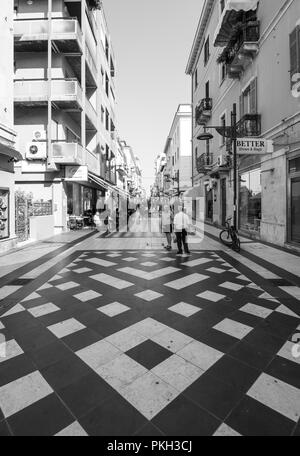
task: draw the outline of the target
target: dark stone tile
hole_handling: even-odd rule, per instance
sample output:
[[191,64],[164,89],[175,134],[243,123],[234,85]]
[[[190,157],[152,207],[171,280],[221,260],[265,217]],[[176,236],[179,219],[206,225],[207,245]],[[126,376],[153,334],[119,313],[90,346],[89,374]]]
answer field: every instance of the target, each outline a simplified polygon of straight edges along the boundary
[[123,329],[122,326],[111,319],[112,318],[106,317],[108,318],[100,318],[97,322],[90,325],[89,328],[97,332],[100,336],[105,337],[107,337]]
[[251,331],[243,340],[246,344],[247,343],[259,349],[263,349],[275,355],[280,349],[284,343],[284,340],[280,338],[273,334],[269,333],[265,331],[260,327],[258,327]]
[[29,351],[28,355],[34,362],[38,368],[38,369],[42,369],[47,367],[60,361],[66,358],[68,358],[72,355],[70,350],[59,340],[54,342],[38,349]]
[[241,400],[244,394],[243,392],[233,386],[227,384],[219,381],[218,379],[214,377],[208,372],[200,377],[200,378],[184,391],[183,395],[187,397],[194,402],[200,405],[204,409],[208,411],[215,416],[223,420]]
[[272,359],[274,355],[268,351],[264,350],[263,347],[259,348],[248,344],[242,341],[237,344],[229,351],[229,355],[238,360],[254,368],[263,370],[269,363]]
[[220,381],[221,381],[240,391],[248,391],[251,386],[255,381],[259,377],[260,371],[244,364],[228,355],[225,355],[215,364],[210,368],[209,373]]
[[97,332],[87,328],[84,329],[77,332],[64,337],[63,341],[71,350],[75,352],[79,350],[95,343],[101,340],[103,338]]
[[21,334],[16,334],[15,338],[18,343],[24,351],[29,350],[36,350],[42,347],[57,341],[57,338],[47,329],[40,326],[27,330]]
[[295,423],[287,418],[268,407],[265,406],[259,402],[247,396],[245,396],[241,403],[235,408],[225,422],[231,427],[244,436],[290,436],[295,426]]
[[86,415],[80,418],[79,422],[89,435],[94,436],[128,436],[133,435],[144,425],[148,422],[145,417],[141,414],[118,394],[116,394],[98,407],[94,409]]
[[231,349],[238,343],[237,339],[231,336],[220,331],[218,331],[212,328],[197,337],[197,340],[210,346],[211,347],[224,353],[226,353]]
[[142,427],[138,432],[133,435],[136,437],[148,437],[152,436],[153,437],[155,436],[160,437],[165,435],[157,428],[157,427],[152,424],[154,423],[149,422],[149,423]]
[[70,413],[65,407],[55,394],[51,394],[8,418],[8,423],[12,430],[14,436],[50,436],[54,435],[72,423],[74,419]]
[[104,380],[102,380],[95,372],[83,377],[69,385],[57,391],[57,394],[77,418],[85,415],[92,410],[97,407],[102,403],[106,401],[116,393]]
[[153,423],[168,436],[208,436],[213,434],[220,425],[221,421],[214,417],[184,396],[182,394],[173,401],[152,420]]
[[264,330],[266,332],[274,335],[281,338],[286,339],[296,330],[298,323],[299,325],[299,320],[289,316],[282,314],[278,312],[274,312],[260,325],[260,329]]
[[43,369],[41,369],[41,373],[50,385],[56,391],[70,385],[78,380],[83,377],[91,373],[91,369],[87,366],[74,354],[69,357],[62,360]]
[[36,366],[26,354],[22,354],[7,360],[1,363],[0,364],[0,386],[5,385],[21,377],[28,375],[36,370]]
[[242,324],[247,325],[254,328],[262,324],[262,320],[261,318],[247,313],[242,311],[237,311],[230,316],[231,319],[236,321]]
[[273,360],[268,366],[265,370],[266,373],[291,385],[292,385],[300,390],[300,369],[299,365],[295,362],[291,361],[277,355]]
[[127,355],[137,362],[145,367],[150,370],[171,356],[173,353],[161,346],[154,342],[148,340],[126,352],[126,356]]
[[28,330],[37,328],[41,327],[37,319],[35,319],[32,315],[25,311],[3,318],[3,324],[4,324],[6,328],[14,334],[22,334],[25,332],[30,331]]

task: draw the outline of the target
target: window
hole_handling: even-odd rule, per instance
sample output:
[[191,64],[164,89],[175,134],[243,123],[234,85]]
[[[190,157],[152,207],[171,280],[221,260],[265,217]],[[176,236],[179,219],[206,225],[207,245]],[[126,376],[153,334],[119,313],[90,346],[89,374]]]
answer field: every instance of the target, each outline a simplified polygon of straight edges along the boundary
[[204,64],[205,66],[208,62],[210,55],[209,41],[209,37],[208,37],[205,43],[204,48]]
[[196,90],[198,86],[198,73],[196,68],[194,75],[194,89]]
[[110,128],[109,121],[109,113],[107,109],[105,111],[105,127],[108,132],[109,130],[109,126]]
[[208,139],[206,142],[206,155],[209,156],[210,152],[210,142]]
[[[221,124],[220,125],[225,128],[226,126],[226,114],[223,114],[220,119]],[[221,142],[220,141],[221,146],[225,145],[225,138],[224,136],[220,136]]]
[[109,78],[106,72],[105,75],[105,88],[106,94],[109,98]]
[[223,61],[220,65],[220,84],[222,84],[226,77],[226,65]]
[[291,86],[293,86],[293,77],[296,73],[300,73],[300,26],[297,26],[290,35],[290,68],[291,82]]
[[205,85],[205,97],[208,98],[210,97],[210,84],[208,80]]
[[104,115],[105,111],[102,105],[101,106],[101,123],[104,124]]
[[72,131],[67,127],[66,128],[66,142],[69,143],[80,143],[80,138]]
[[256,114],[257,112],[257,78],[254,78],[242,93],[240,97],[240,118],[241,118],[246,114]]
[[257,169],[240,175],[239,209],[240,213],[240,228],[257,232],[259,232],[260,228],[261,216],[261,174],[260,169]]
[[107,37],[105,37],[105,52],[107,60],[109,60],[109,43]]

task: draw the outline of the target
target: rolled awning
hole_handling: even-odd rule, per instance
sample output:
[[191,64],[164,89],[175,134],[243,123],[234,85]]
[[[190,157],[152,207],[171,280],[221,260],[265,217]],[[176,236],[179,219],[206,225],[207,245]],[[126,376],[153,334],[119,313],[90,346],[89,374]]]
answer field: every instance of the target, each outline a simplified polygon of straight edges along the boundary
[[106,190],[110,190],[115,193],[117,193],[124,197],[129,197],[129,193],[118,187],[115,187],[111,185],[103,179],[100,177],[93,174],[89,172],[88,175],[89,179],[100,186]]
[[257,8],[259,0],[227,0],[227,2],[215,32],[214,39],[213,43],[215,47],[222,47],[226,46],[231,36],[232,32],[232,28],[236,23],[238,14],[241,12],[255,11]]

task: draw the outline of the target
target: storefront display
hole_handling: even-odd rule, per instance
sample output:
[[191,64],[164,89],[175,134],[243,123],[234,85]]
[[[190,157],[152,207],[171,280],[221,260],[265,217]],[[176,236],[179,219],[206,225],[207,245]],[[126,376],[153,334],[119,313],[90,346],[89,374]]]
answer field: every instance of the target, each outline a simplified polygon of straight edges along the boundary
[[261,174],[260,169],[256,169],[244,173],[240,175],[239,209],[239,222],[240,228],[249,231],[260,232],[261,214]]
[[9,236],[9,190],[7,189],[0,188],[0,239],[8,238]]

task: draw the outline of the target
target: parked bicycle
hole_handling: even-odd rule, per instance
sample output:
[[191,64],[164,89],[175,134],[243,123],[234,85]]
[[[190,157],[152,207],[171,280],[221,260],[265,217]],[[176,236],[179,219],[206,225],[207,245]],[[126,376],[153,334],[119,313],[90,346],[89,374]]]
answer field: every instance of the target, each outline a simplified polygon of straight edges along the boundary
[[239,252],[241,247],[240,244],[240,240],[238,236],[238,231],[231,224],[232,217],[228,219],[227,218],[225,225],[225,230],[221,231],[220,235],[219,236],[220,240],[224,245],[233,249],[234,251]]

